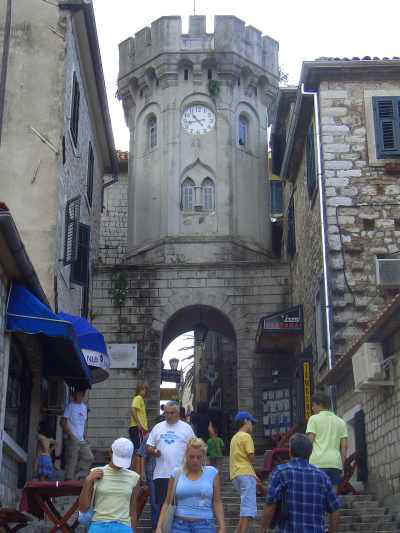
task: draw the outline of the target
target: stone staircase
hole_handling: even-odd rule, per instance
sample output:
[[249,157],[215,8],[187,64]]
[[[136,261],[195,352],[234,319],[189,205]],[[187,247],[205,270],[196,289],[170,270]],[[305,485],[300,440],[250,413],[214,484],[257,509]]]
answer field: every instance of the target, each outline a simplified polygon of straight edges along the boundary
[[[338,533],[362,532],[367,533],[400,533],[400,523],[394,519],[389,510],[381,506],[372,495],[364,494],[357,496],[346,496],[342,497],[341,521]],[[227,533],[234,533],[239,519],[240,499],[229,480],[228,467],[228,458],[224,458],[221,476],[221,492],[224,508]],[[150,507],[147,503],[138,524],[137,533],[151,533]],[[50,524],[45,521],[37,521],[22,531],[29,533],[44,533],[50,530]],[[260,516],[264,506],[264,498],[257,498],[258,514]],[[257,456],[255,460],[256,470],[261,469],[263,462],[263,456]],[[254,533],[259,530],[259,523],[256,519],[250,528]],[[65,498],[65,502],[57,501],[57,507],[61,502],[63,507],[68,507],[71,501],[69,498]],[[77,532],[84,532],[84,528],[78,527]]]

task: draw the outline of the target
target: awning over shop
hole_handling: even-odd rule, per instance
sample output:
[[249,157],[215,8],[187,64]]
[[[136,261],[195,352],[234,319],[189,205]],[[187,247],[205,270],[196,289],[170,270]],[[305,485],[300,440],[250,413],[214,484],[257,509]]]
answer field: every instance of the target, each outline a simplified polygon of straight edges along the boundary
[[267,352],[276,350],[283,351],[289,351],[296,350],[299,338],[303,336],[304,329],[303,310],[302,304],[294,307],[275,313],[264,316],[260,320],[256,336],[256,348],[257,352]]
[[71,323],[75,331],[78,341],[80,347],[87,363],[91,371],[93,382],[96,383],[103,381],[109,377],[110,361],[103,336],[92,324],[82,317],[60,312],[57,316],[61,319]]
[[70,386],[90,387],[92,380],[90,370],[79,346],[75,331],[70,322],[61,319],[46,305],[22,285],[13,282],[7,306],[7,320],[6,329],[11,332],[17,332],[39,336],[43,349],[44,360],[43,369],[44,375],[48,377],[62,377]]

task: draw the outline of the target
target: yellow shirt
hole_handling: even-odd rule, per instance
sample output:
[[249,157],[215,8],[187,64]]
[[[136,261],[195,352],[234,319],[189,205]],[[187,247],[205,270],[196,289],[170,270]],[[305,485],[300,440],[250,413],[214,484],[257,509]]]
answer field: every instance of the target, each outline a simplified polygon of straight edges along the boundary
[[254,476],[256,475],[253,467],[249,460],[249,454],[254,454],[254,445],[252,437],[247,433],[242,431],[238,431],[231,440],[230,447],[230,456],[229,460],[230,474],[230,479],[232,479],[239,475],[249,475]]
[[92,521],[119,521],[131,527],[130,512],[130,504],[132,492],[139,480],[139,475],[133,471],[124,469],[118,470],[114,469],[107,465],[103,470],[103,478],[96,483],[94,502],[95,513]]
[[[136,395],[132,401],[131,408],[137,408],[137,416],[142,427],[147,431],[148,427],[147,416],[145,404],[143,397],[140,395]],[[137,423],[132,414],[131,415],[130,427],[137,426]]]
[[313,445],[313,450],[309,460],[309,463],[320,468],[334,468],[342,470],[342,463],[340,451],[340,442],[342,438],[347,438],[348,435],[346,423],[332,412],[327,410],[324,410],[315,415],[311,416],[308,421],[306,432],[315,434]]

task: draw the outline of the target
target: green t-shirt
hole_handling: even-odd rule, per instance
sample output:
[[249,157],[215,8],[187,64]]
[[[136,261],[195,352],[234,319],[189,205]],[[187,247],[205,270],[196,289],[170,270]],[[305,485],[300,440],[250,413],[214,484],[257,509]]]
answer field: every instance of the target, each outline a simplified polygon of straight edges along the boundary
[[309,460],[309,463],[320,468],[334,468],[342,470],[342,463],[340,451],[340,442],[342,438],[347,438],[348,436],[346,423],[332,412],[325,410],[317,414],[309,417],[306,433],[312,433],[315,435],[313,443],[313,450]]
[[224,443],[222,439],[218,437],[215,437],[208,439],[207,443],[208,449],[208,456],[212,458],[218,457],[222,457],[223,453]]

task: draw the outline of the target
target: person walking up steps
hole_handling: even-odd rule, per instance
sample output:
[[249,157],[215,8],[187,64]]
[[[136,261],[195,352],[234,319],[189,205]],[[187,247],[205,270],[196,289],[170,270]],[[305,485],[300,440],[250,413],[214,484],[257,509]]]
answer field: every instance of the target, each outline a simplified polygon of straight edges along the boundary
[[256,485],[257,477],[253,466],[254,456],[254,444],[251,435],[253,428],[253,424],[257,421],[250,413],[243,411],[239,411],[235,417],[235,421],[238,427],[238,431],[233,437],[230,444],[230,456],[229,463],[230,477],[235,488],[240,493],[240,518],[239,523],[236,529],[236,533],[244,533],[247,529],[251,520],[255,518],[257,513],[256,496]]
[[135,396],[133,397],[131,405],[131,416],[129,434],[131,440],[134,446],[134,463],[133,467],[136,472],[139,472],[139,462],[140,460],[137,454],[141,446],[143,440],[148,431],[148,425],[146,407],[144,399],[147,395],[148,387],[146,383],[139,383],[136,388]]
[[336,490],[340,481],[342,469],[347,456],[348,442],[348,436],[346,422],[329,410],[329,397],[322,393],[316,393],[312,399],[312,407],[315,414],[309,418],[306,431],[308,437],[313,445],[313,449],[309,463],[321,469],[327,474]]
[[176,510],[172,526],[171,533],[215,533],[217,525],[219,533],[225,533],[224,514],[220,493],[220,481],[218,472],[213,466],[205,466],[207,447],[203,440],[198,438],[191,438],[187,445],[182,466],[174,469],[169,481],[167,497],[161,513],[156,533],[162,533],[166,510],[167,506],[173,502],[175,492],[176,502]]
[[149,435],[147,442],[147,449],[149,453],[156,457],[156,464],[153,477],[154,481],[156,502],[160,509],[163,504],[167,495],[169,480],[174,469],[181,465],[188,441],[195,436],[193,430],[190,425],[183,421],[179,420],[180,409],[178,403],[173,401],[166,402],[164,412],[165,416],[165,420],[155,425]]
[[210,437],[207,442],[208,450],[207,456],[209,457],[210,465],[214,466],[221,474],[222,459],[223,457],[224,444],[223,440],[219,437],[217,431],[212,423],[210,423],[209,428],[209,433]]

